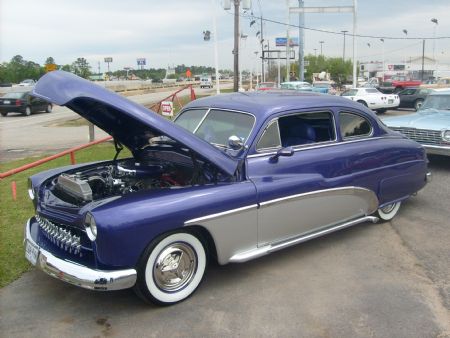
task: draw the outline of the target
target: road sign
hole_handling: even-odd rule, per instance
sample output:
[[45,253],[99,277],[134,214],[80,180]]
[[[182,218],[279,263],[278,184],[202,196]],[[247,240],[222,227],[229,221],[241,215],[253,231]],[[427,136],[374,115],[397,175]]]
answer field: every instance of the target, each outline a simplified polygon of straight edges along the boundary
[[[284,59],[285,61],[286,57],[286,50],[264,50],[263,53],[263,59],[266,60],[270,59],[271,60],[275,60],[279,58],[282,60]],[[291,60],[295,59],[295,51],[291,49],[290,48],[289,59],[291,59]]]
[[55,64],[46,64],[45,67],[46,72],[55,71],[57,69],[57,65]]
[[161,103],[162,115],[172,117],[173,115],[173,102],[169,101],[164,101],[162,102]]
[[[281,47],[286,46],[287,38],[283,37],[277,37],[279,38],[275,38],[275,43],[277,47]],[[298,37],[293,37],[289,39],[290,43],[289,44],[290,47],[298,46],[299,45],[299,41]]]

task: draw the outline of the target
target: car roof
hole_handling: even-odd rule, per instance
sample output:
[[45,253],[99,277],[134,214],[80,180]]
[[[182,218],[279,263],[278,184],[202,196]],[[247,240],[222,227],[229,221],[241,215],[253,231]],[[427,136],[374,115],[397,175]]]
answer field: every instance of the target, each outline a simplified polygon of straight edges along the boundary
[[361,105],[345,98],[331,95],[309,92],[300,92],[292,91],[274,90],[263,92],[242,92],[212,96],[198,99],[186,105],[184,110],[191,108],[201,108],[208,107],[212,108],[234,110],[247,112],[252,114],[259,120],[265,119],[280,112],[305,109],[310,108],[331,107],[335,106],[344,107],[352,107],[361,109]]

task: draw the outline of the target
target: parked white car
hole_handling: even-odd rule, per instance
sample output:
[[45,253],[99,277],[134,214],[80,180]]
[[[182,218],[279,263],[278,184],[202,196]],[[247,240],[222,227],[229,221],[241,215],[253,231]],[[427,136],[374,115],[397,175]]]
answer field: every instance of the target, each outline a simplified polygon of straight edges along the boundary
[[19,86],[34,86],[36,82],[34,80],[30,79],[25,79],[27,80],[24,80],[17,85]]
[[384,94],[374,88],[352,88],[342,93],[341,96],[352,100],[360,103],[371,109],[381,113],[385,112],[389,108],[394,108],[399,106],[400,102],[399,96],[395,94]]

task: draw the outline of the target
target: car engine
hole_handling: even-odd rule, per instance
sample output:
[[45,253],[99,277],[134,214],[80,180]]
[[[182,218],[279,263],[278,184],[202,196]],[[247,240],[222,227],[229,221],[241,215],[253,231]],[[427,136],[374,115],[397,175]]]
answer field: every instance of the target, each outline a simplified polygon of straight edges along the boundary
[[82,171],[68,172],[59,175],[53,182],[53,193],[59,198],[68,202],[79,203],[85,203],[112,196],[122,195],[142,190],[157,188],[165,188],[185,185],[189,183],[189,177],[191,175],[191,168],[184,168],[181,170],[171,163],[155,164],[150,164],[142,165],[131,160],[126,160],[105,165],[97,166],[88,168]]

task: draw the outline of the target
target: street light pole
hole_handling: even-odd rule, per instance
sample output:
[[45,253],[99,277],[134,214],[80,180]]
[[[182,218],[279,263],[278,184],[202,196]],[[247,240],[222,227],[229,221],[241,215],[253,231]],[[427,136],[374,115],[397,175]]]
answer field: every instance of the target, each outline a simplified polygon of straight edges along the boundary
[[219,72],[218,51],[218,39],[217,34],[216,13],[216,4],[214,0],[211,0],[212,7],[213,13],[213,29],[214,49],[214,57],[215,65],[216,85],[216,94],[220,94],[220,77]]
[[317,48],[314,48],[315,56],[316,58],[317,56]]
[[323,49],[322,48],[324,41],[319,41],[320,45],[320,55],[323,56]]
[[[304,81],[304,28],[303,30],[304,22],[304,12],[299,12],[299,47],[298,45],[299,51],[298,50],[299,58],[299,68],[298,66],[299,72],[299,77],[300,81]],[[299,9],[304,7],[304,1],[302,0],[298,0],[299,5]]]
[[343,33],[343,60],[345,63],[345,58],[346,42],[346,33],[349,31],[345,30],[340,31]]
[[[436,18],[432,18],[431,21],[432,22],[435,24],[433,30],[433,52],[434,66],[434,70],[437,71],[437,62],[435,53],[436,47],[436,32],[438,24],[438,20]],[[434,74],[433,75],[434,77]]]
[[380,40],[382,43],[382,78],[384,82],[385,74],[385,63],[384,46],[384,40],[382,37]]
[[233,90],[234,92],[238,92],[239,88],[239,53],[240,31],[239,33],[239,10],[240,0],[234,0],[234,55],[234,83]]

